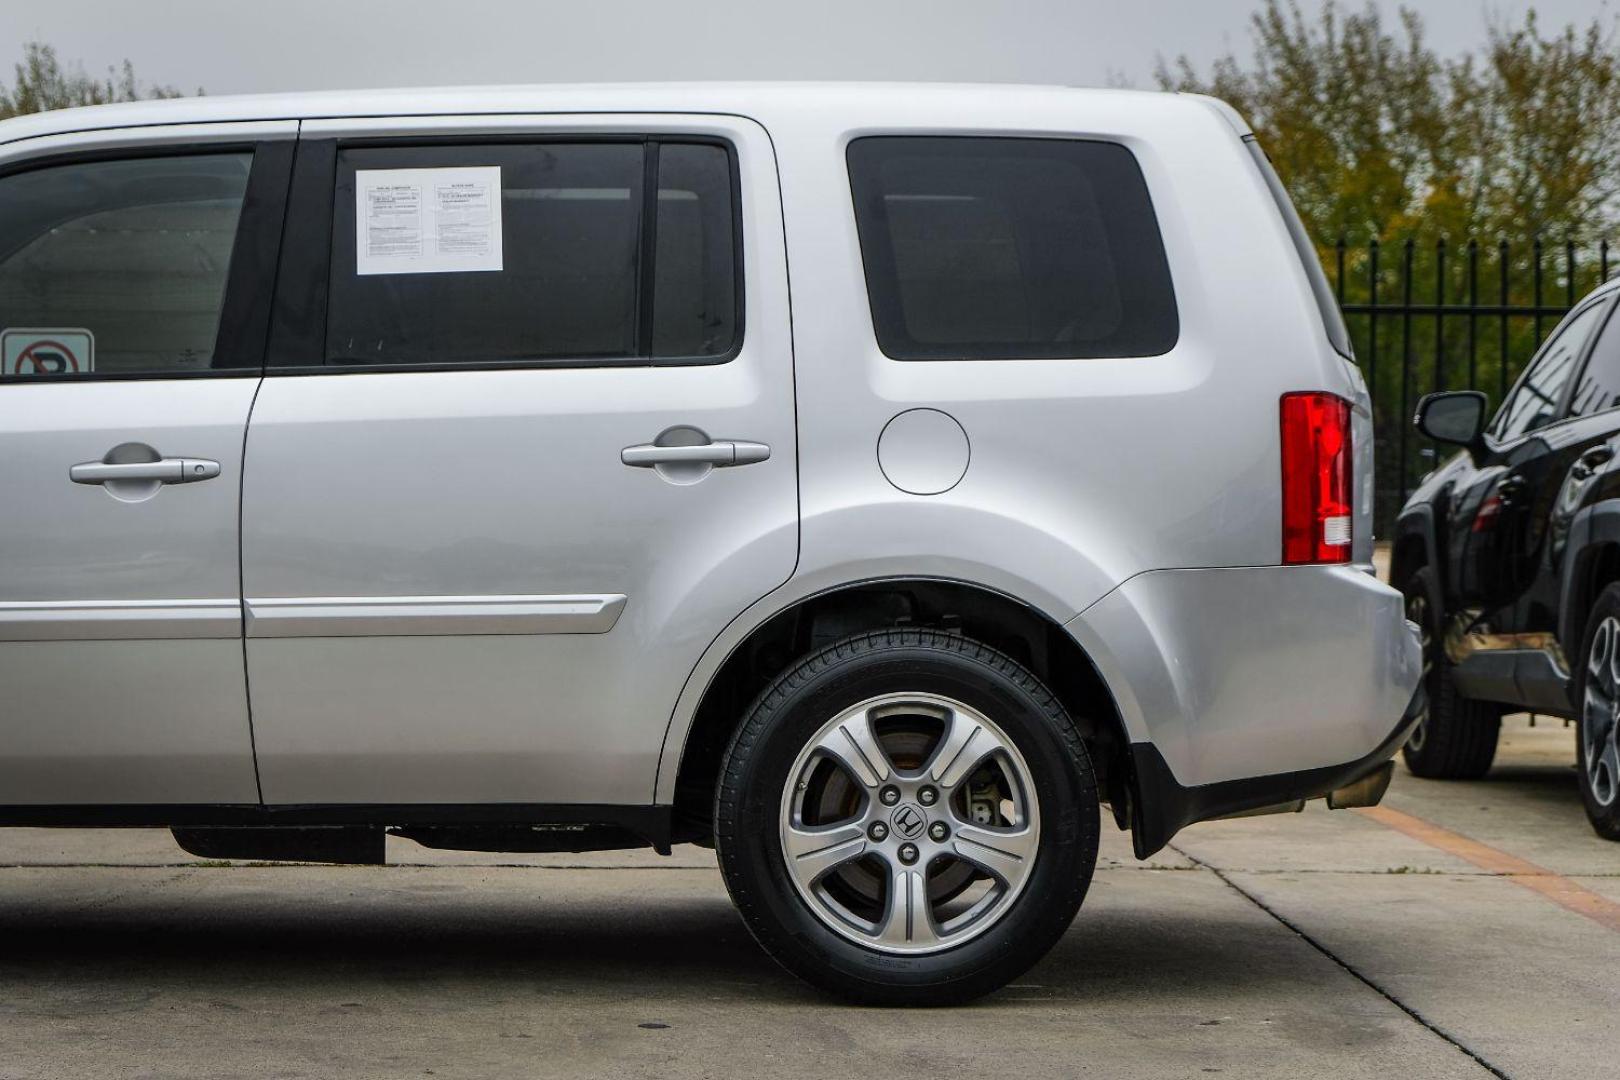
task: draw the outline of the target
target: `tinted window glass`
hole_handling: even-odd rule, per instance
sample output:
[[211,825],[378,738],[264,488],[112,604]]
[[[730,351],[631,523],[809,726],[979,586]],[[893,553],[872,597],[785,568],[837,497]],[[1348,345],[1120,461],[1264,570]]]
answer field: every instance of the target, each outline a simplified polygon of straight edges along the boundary
[[1610,316],[1594,346],[1571,399],[1570,414],[1578,416],[1588,416],[1620,406],[1620,321]]
[[252,160],[250,152],[74,163],[39,169],[0,179],[0,379],[97,374],[170,374],[210,369],[213,364],[227,277]]
[[[326,358],[328,364],[476,363],[565,358],[620,357],[635,354],[643,149],[639,144],[508,145],[346,149],[339,154],[333,232]],[[407,270],[405,254],[422,250],[423,236],[435,228],[425,215],[438,190],[417,191],[404,206],[405,228],[392,248],[383,239],[376,202],[368,196],[363,220],[357,176],[373,171],[475,169],[498,169],[500,240],[499,269]],[[357,256],[364,247],[378,271],[360,275]],[[493,205],[477,208],[493,223]],[[399,253],[400,272],[391,272],[394,253]],[[389,179],[366,177],[367,186]],[[467,266],[491,265],[469,258]]]
[[1544,426],[1557,418],[1562,397],[1587,342],[1595,330],[1606,307],[1604,303],[1594,303],[1574,314],[1560,327],[1543,347],[1525,375],[1509,395],[1496,421],[1495,433],[1499,439],[1507,440]]
[[717,356],[729,352],[735,340],[738,296],[734,252],[736,242],[729,153],[720,145],[666,144],[659,148],[654,302],[652,354],[657,357]]
[[897,359],[952,359],[1136,356],[1164,353],[1175,344],[1179,327],[1169,271],[1145,182],[1131,152],[1115,144],[1067,140],[948,137],[874,137],[853,141],[848,154],[858,227],[876,334],[882,351]]
[[[731,350],[737,335],[738,283],[730,155],[721,145],[668,143],[659,147],[655,229],[644,231],[647,148],[640,143],[505,144],[344,149],[338,154],[326,351],[327,364],[431,364],[718,356]],[[469,197],[445,194],[451,184],[468,184]],[[499,225],[498,256],[491,230]]]
[[1347,328],[1313,243],[1290,197],[1258,141],[1251,137],[1246,141],[1288,230],[1297,255],[1306,274],[1328,338],[1334,349],[1349,360],[1354,358]]

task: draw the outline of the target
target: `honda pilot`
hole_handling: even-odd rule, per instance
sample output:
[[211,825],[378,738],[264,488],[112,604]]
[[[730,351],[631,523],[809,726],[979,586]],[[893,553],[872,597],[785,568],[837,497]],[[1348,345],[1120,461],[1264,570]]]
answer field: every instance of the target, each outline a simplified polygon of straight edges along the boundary
[[432,847],[535,852],[712,844],[729,893],[763,948],[811,983],[860,1001],[958,1001],[1004,985],[1044,954],[1074,918],[1093,874],[1103,809],[1146,859],[1192,822],[1261,810],[1376,803],[1420,709],[1420,647],[1399,593],[1372,575],[1370,402],[1311,243],[1245,122],[1226,105],[1191,95],[1014,87],[693,85],[401,91],[144,102],[6,120],[0,135],[0,825],[167,827],[187,851],[224,858],[381,862],[389,833]]

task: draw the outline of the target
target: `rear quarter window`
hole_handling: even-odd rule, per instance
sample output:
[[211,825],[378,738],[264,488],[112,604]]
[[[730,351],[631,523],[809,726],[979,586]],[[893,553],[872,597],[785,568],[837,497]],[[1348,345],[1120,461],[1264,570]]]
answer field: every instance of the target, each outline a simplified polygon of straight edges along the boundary
[[902,360],[1126,357],[1160,355],[1174,346],[1180,331],[1169,268],[1146,184],[1134,156],[1123,146],[1105,142],[1057,139],[895,136],[854,139],[847,156],[875,334],[884,354]]

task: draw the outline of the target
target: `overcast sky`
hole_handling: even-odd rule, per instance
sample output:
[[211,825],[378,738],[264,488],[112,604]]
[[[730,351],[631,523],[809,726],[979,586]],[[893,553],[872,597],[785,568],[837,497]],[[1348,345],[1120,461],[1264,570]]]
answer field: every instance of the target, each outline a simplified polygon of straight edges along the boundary
[[[1151,86],[1156,56],[1186,54],[1203,63],[1229,48],[1249,51],[1247,20],[1258,0],[591,0],[0,0],[0,65],[30,39],[54,44],[65,61],[79,61],[93,74],[128,57],[143,80],[215,93],[442,84],[669,79],[896,79],[1004,81],[1098,85],[1117,74],[1137,86]],[[1455,54],[1479,44],[1488,18],[1515,19],[1533,5],[1548,26],[1615,16],[1609,0],[1418,0],[1436,49]]]

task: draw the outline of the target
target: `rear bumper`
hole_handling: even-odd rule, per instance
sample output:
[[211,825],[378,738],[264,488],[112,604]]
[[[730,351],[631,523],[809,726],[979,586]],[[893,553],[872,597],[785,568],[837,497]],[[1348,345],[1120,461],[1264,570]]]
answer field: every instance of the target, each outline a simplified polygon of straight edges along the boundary
[[1137,847],[1154,850],[1190,821],[1321,794],[1349,782],[1394,754],[1413,720],[1422,664],[1416,628],[1406,621],[1400,594],[1354,566],[1275,566],[1156,571],[1135,576],[1069,622],[1066,627],[1091,656],[1112,693],[1130,742],[1138,796],[1131,815],[1143,824]]
[[1162,757],[1151,744],[1132,743],[1131,826],[1136,857],[1146,858],[1162,848],[1185,826],[1201,821],[1324,796],[1364,778],[1381,768],[1404,744],[1421,715],[1424,693],[1420,684],[1403,715],[1385,739],[1367,755],[1345,764],[1190,787],[1178,784]]

